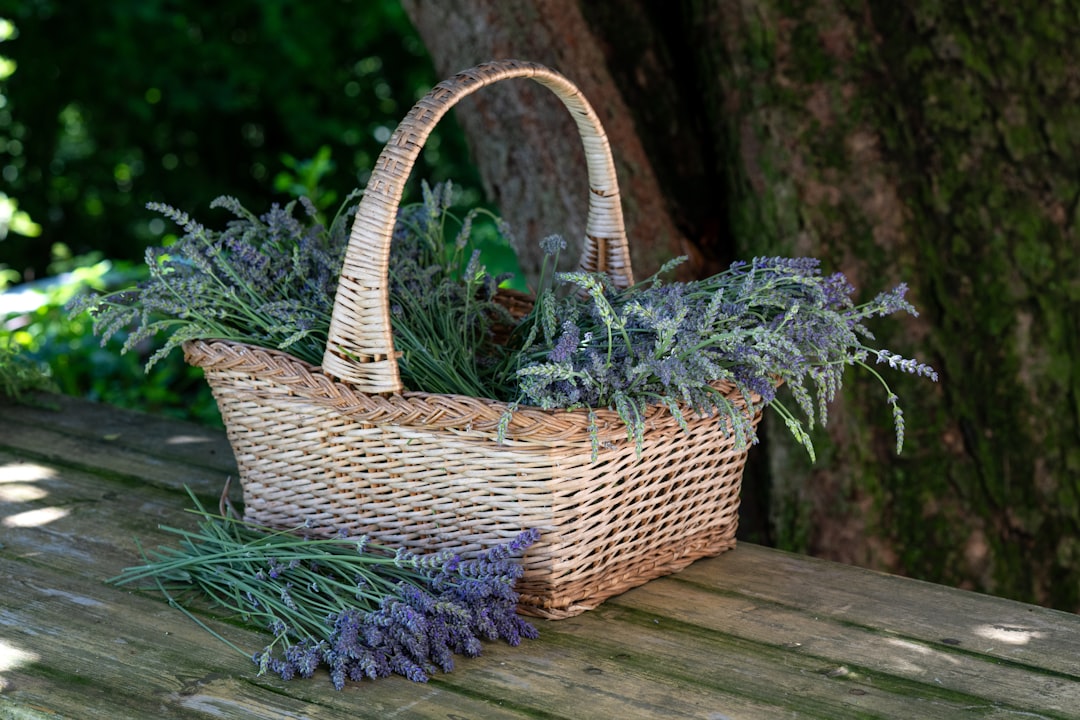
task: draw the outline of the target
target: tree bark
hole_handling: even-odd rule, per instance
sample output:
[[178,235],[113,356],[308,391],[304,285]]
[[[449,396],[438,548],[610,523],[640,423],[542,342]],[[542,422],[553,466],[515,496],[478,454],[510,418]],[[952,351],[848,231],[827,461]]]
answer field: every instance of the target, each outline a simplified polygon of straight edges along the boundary
[[[819,462],[812,465],[779,423],[766,422],[763,446],[753,450],[768,479],[769,537],[782,547],[1080,612],[1080,349],[1080,237],[1080,50],[1066,29],[1080,26],[1080,8],[1074,3],[1007,3],[996,0],[888,2],[884,0],[687,0],[658,9],[643,0],[601,3],[537,0],[501,5],[491,0],[407,1],[406,6],[443,71],[507,53],[552,64],[580,84],[602,113],[634,189],[627,216],[664,217],[698,254],[694,272],[702,275],[738,255],[811,255],[829,271],[844,271],[864,299],[905,280],[920,317],[882,319],[874,326],[880,346],[936,365],[942,381],[887,375],[906,412],[905,452],[895,457],[891,420],[883,391],[865,376],[852,372],[824,430],[815,434]],[[553,163],[492,161],[528,144],[534,153],[567,134],[527,101],[513,100],[506,109],[461,112],[484,174],[504,211],[547,223],[579,190],[544,205],[518,187],[563,188],[564,172]],[[526,107],[532,139],[525,144],[495,133],[513,107]],[[671,238],[637,227],[631,238]]]
[[[590,30],[575,0],[508,3],[490,0],[403,0],[403,5],[431,53],[438,73],[446,77],[487,60],[509,58],[536,61],[564,73],[579,87],[598,113],[613,148],[636,278],[649,276],[665,261],[692,249],[674,222],[627,106],[613,83],[599,43]],[[588,198],[584,156],[578,134],[566,110],[548,90],[525,80],[496,84],[464,100],[456,115],[466,135],[485,184],[484,190],[516,232],[515,245],[525,275],[535,278],[542,259],[538,241],[551,233],[563,234],[572,248],[565,259],[567,266],[575,265],[583,236]]]
[[992,0],[948,4],[820,1],[793,5],[763,1],[741,3],[689,2],[703,58],[723,92],[710,107],[719,156],[731,159],[732,227],[741,254],[812,254],[846,273],[866,294],[906,279],[923,317],[885,324],[879,340],[896,353],[930,355],[943,376],[936,388],[913,380],[894,384],[907,409],[909,441],[903,457],[890,457],[887,417],[870,384],[853,384],[832,413],[824,462],[810,468],[779,432],[771,432],[772,507],[777,543],[830,557],[1080,611],[1080,447],[1077,297],[1080,182],[1076,107],[1080,94],[1077,47],[1062,29],[1080,23],[1076,6],[1024,7]]

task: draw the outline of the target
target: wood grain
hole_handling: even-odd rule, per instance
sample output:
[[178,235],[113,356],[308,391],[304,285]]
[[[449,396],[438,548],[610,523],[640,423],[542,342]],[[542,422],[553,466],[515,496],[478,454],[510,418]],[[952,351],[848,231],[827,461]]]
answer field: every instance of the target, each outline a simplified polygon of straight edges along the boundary
[[[747,545],[611,599],[599,609],[568,620],[538,623],[542,638],[517,648],[490,642],[479,659],[460,659],[456,670],[421,686],[399,678],[354,684],[334,692],[325,673],[293,682],[257,675],[250,660],[215,639],[152,592],[113,586],[104,581],[139,560],[136,540],[148,547],[171,540],[159,525],[193,527],[184,485],[211,499],[234,468],[221,432],[63,398],[57,412],[0,404],[0,718],[144,719],[149,718],[439,718],[564,718],[568,720],[656,718],[764,719],[779,718],[1080,718],[1080,619],[1074,615]],[[232,625],[204,609],[199,617],[245,651],[257,651],[269,640],[263,632]]]

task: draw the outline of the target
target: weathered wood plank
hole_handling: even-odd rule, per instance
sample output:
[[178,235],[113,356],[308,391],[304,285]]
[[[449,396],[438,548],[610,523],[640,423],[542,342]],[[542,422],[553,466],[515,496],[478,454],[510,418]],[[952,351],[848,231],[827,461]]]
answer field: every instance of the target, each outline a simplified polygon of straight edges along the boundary
[[[148,547],[175,540],[158,526],[194,527],[184,484],[213,504],[233,461],[222,433],[63,398],[64,411],[0,407],[0,718],[287,718],[390,717],[419,718],[749,718],[1080,718],[1080,617],[746,545],[615,598],[597,610],[567,621],[539,624],[543,636],[516,649],[490,642],[479,659],[460,659],[458,670],[422,686],[397,678],[332,690],[324,671],[308,682],[257,676],[250,660],[224,646],[157,596],[109,586],[102,581],[138,561],[135,537]],[[200,616],[242,648],[255,650],[268,640],[265,635]]]
[[[341,693],[332,689],[325,671],[308,681],[285,682],[273,677],[256,677],[254,663],[225,646],[162,601],[47,569],[0,560],[0,583],[4,588],[4,608],[0,613],[0,639],[13,663],[0,672],[0,700],[71,718],[133,719],[210,717],[231,719],[295,717],[315,720],[343,717],[392,717],[445,718],[454,713],[464,717],[520,718],[522,714],[454,691],[452,686],[421,686],[396,677],[374,683],[351,684]],[[266,635],[215,622],[214,629],[241,647],[261,648]]]
[[[251,678],[255,668],[243,658],[222,657],[219,649],[210,663],[205,652],[216,648],[216,642],[180,615],[149,598],[123,595],[122,591],[78,575],[98,568],[74,561],[55,571],[39,567],[13,567],[0,574],[0,582],[13,608],[2,617],[1,626],[20,627],[30,624],[65,626],[64,638],[56,638],[50,654],[64,655],[68,665],[47,668],[52,675],[67,677],[80,675],[79,658],[94,657],[95,683],[112,688],[125,705],[141,708],[139,696],[178,698],[191,702],[171,673],[200,678],[221,675]],[[517,650],[490,643],[481,659],[461,661],[461,669],[452,676],[437,679],[435,686],[449,691],[461,687],[470,695],[512,698],[531,715],[572,718],[653,717],[654,708],[670,709],[673,717],[696,717],[693,710],[723,701],[723,706],[761,711],[763,705],[748,703],[737,696],[694,691],[690,684],[676,697],[657,674],[644,678],[632,668],[647,660],[629,664],[632,671],[620,671],[617,665],[600,672],[591,648],[580,644],[569,651],[555,642],[548,648],[542,639]],[[120,661],[110,674],[95,666],[115,642],[140,655],[138,668]],[[316,680],[290,683],[281,691],[295,697],[298,687],[318,698],[329,691],[324,673]],[[214,627],[243,647],[257,649],[266,638],[214,623]],[[97,637],[95,627],[116,625],[118,615],[131,615],[135,621],[125,623],[125,636],[119,638]],[[137,690],[128,686],[144,667],[162,666],[149,674],[165,688],[139,681]],[[462,682],[476,673],[499,679],[477,688]],[[564,714],[567,698],[580,697],[586,708]],[[232,683],[216,689],[231,693],[214,701],[223,707],[234,700]],[[444,712],[455,709],[456,698],[432,698]],[[366,717],[387,717],[399,698],[391,697],[381,708],[386,711]],[[40,637],[25,638],[25,647],[43,653]],[[70,607],[91,608],[73,621]],[[499,717],[491,712],[475,712],[461,717]],[[518,657],[527,653],[531,667],[518,665]],[[381,696],[382,680],[375,690],[365,690],[367,696]],[[15,674],[16,683],[42,678]],[[544,624],[543,635],[548,637],[556,624]],[[136,692],[135,699],[126,698],[126,691]],[[95,549],[94,557],[103,557],[99,547]],[[199,695],[208,703],[206,688]],[[518,670],[528,672],[529,677],[518,676]],[[167,651],[158,645],[167,642]],[[45,698],[34,698],[39,705]]]
[[[34,572],[53,573],[48,589],[36,588],[55,597],[73,596],[77,589],[92,586],[98,594],[110,592],[100,584],[107,577],[137,561],[133,535],[149,546],[170,541],[170,537],[156,528],[159,521],[181,526],[194,521],[183,512],[178,494],[149,484],[116,497],[109,496],[116,479],[69,468],[54,468],[40,462],[25,462],[10,453],[0,453],[0,468],[21,469],[24,478],[40,478],[34,486],[44,494],[23,500],[18,506],[19,515],[63,507],[67,513],[41,525],[15,529],[7,534],[2,556],[32,562]],[[695,703],[674,702],[664,684],[636,673],[609,672],[595,675],[596,661],[587,647],[579,646],[569,655],[558,645],[549,651],[531,642],[533,662],[546,669],[528,681],[548,691],[533,693],[522,703],[529,711],[558,717],[558,690],[572,685],[589,696],[601,692],[612,700],[598,704],[600,712],[564,715],[568,717],[610,717],[610,712],[629,717],[647,717],[645,710],[662,706],[678,714],[693,716],[694,708],[723,699],[725,707],[769,711],[771,703],[748,703],[737,696],[725,697],[710,693],[696,693]],[[222,673],[222,668],[200,664],[201,652],[187,657],[170,656],[167,667],[181,667],[191,675]],[[484,652],[497,654],[489,666],[494,675],[522,650],[509,650],[492,643]],[[452,689],[478,668],[472,666],[483,659],[462,661],[469,669],[438,681],[440,687]],[[216,643],[196,628],[187,640],[189,647]],[[234,641],[255,651],[266,639],[258,634]],[[231,672],[251,676],[255,669],[242,658],[242,667],[231,667]],[[0,506],[0,515],[11,516],[12,501]],[[137,495],[139,512],[130,512],[129,498]],[[523,679],[509,677],[508,696]],[[35,605],[31,615],[40,619],[48,615]],[[118,681],[116,677],[98,678],[104,686]],[[179,631],[173,627],[171,643],[178,643]],[[147,612],[143,607],[131,607],[140,617]],[[62,622],[63,613],[54,613],[57,622]],[[475,687],[467,691],[485,697]],[[174,696],[179,692],[171,687],[167,692]],[[78,635],[78,626],[68,630]],[[130,668],[120,671],[123,678]]]
[[678,576],[678,581],[796,608],[807,614],[863,626],[919,641],[935,648],[954,648],[1080,678],[1080,616],[938,585],[852,567],[746,544],[724,557],[722,566],[705,563],[692,566]]
[[[127,495],[108,498],[115,479],[69,468],[54,468],[38,462],[22,462],[10,453],[0,453],[0,467],[21,468],[24,478],[41,477],[35,486],[45,494],[19,502],[19,514],[39,512],[52,508],[67,508],[68,513],[42,525],[15,529],[8,533],[0,555],[33,563],[27,572],[46,573],[52,580],[38,582],[36,591],[51,598],[77,597],[90,586],[95,597],[83,603],[106,602],[100,597],[117,591],[100,585],[104,579],[137,560],[133,535],[149,546],[170,541],[170,537],[156,528],[159,521],[179,526],[193,520],[183,512],[177,493],[148,485],[129,492],[138,497],[139,512],[131,513]],[[436,683],[447,690],[460,686],[477,697],[489,697],[495,687],[503,691],[494,697],[521,697],[524,711],[552,717],[649,717],[656,708],[663,708],[674,716],[694,716],[701,707],[719,704],[729,710],[770,715],[778,708],[766,701],[750,701],[733,694],[697,691],[686,682],[676,696],[660,675],[636,672],[635,665],[597,659],[588,645],[539,642],[517,650],[490,643],[483,659],[463,661],[464,669]],[[255,669],[244,659],[227,669],[202,663],[201,647],[217,643],[177,613],[170,624],[170,644],[200,649],[188,655],[171,654],[163,665],[200,677],[229,671],[242,677],[251,677]],[[65,612],[45,613],[38,602],[32,603],[29,617],[5,618],[5,623],[16,625],[31,618],[64,624]],[[160,615],[161,608],[147,609],[147,598],[119,599],[139,618],[150,612]],[[583,710],[562,716],[567,688],[576,689],[570,696],[586,704]],[[231,638],[241,646],[254,650],[267,640],[257,633]],[[507,668],[523,669],[516,664],[522,652],[529,653],[528,677],[520,677]],[[133,670],[123,667],[116,676],[96,679],[104,687],[118,682]],[[172,683],[156,695],[182,696]],[[554,635],[558,624],[544,624],[544,638]],[[87,639],[92,633],[79,633],[80,624],[68,628],[69,632]],[[154,642],[148,642],[141,651],[160,653]],[[0,516],[10,516],[10,502],[0,506]],[[310,688],[310,683],[290,683],[289,694],[298,686]],[[14,598],[16,586],[11,585],[5,594]],[[477,671],[483,673],[474,685],[471,679]],[[517,691],[526,684],[532,689],[525,694]],[[128,630],[142,633],[136,623]],[[149,626],[156,630],[160,624],[156,619]]]
[[189,485],[205,496],[219,493],[226,478],[237,473],[231,449],[222,444],[223,435],[216,437],[212,434],[196,435],[188,424],[180,424],[169,431],[168,425],[147,422],[148,434],[142,435],[128,423],[108,423],[93,412],[81,417],[76,407],[69,412],[60,413],[69,423],[79,416],[85,423],[98,423],[90,434],[84,426],[82,433],[72,429],[58,430],[48,426],[21,422],[23,409],[9,406],[0,411],[0,447],[29,460],[36,460],[52,466],[79,468],[99,474],[113,476],[119,484],[140,485],[147,484],[176,489]]
[[80,575],[90,573],[98,580],[116,575],[125,567],[140,563],[136,537],[150,547],[173,540],[158,525],[168,525],[194,529],[196,519],[184,510],[191,504],[187,496],[177,491],[145,484],[135,488],[117,484],[116,479],[69,468],[51,466],[45,462],[21,459],[9,452],[0,451],[0,519],[5,527],[0,542],[0,556]]
[[166,417],[117,408],[62,395],[46,395],[40,405],[13,405],[0,398],[0,443],[15,426],[33,426],[94,441],[104,441],[111,447],[122,447],[137,450],[186,465],[194,464],[228,473],[235,473],[235,461],[224,431]]
[[[566,717],[575,720],[624,720],[660,718],[756,718],[813,717],[793,710],[771,697],[755,697],[737,689],[702,683],[698,678],[678,677],[668,673],[664,665],[624,645],[577,637],[574,628],[562,621],[540,625],[541,639],[530,643],[524,648],[493,647],[487,661],[438,682],[450,682],[469,693],[487,697],[510,697],[521,708],[536,717]],[[622,637],[628,629],[594,618],[595,638]]]
[[[982,699],[986,706],[1050,714],[1065,714],[1080,710],[1080,679],[971,653],[956,646],[921,641],[899,633],[847,623],[788,606],[708,590],[673,579],[662,579],[631,591],[611,603],[649,613],[664,621],[686,623],[697,632],[717,632],[773,648],[783,648],[786,654],[812,659],[821,674],[834,673],[849,680],[864,678],[880,692],[883,680],[900,681],[907,700],[939,696],[944,692],[954,692],[969,705],[971,699]],[[721,576],[727,563],[714,562],[711,569]],[[861,573],[850,572],[850,585],[860,585]],[[695,572],[705,572],[708,568],[698,567]]]
[[0,448],[15,452],[25,459],[39,461],[53,466],[77,468],[113,476],[120,485],[147,484],[177,489],[187,485],[195,487],[201,492],[212,494],[220,489],[228,473],[195,464],[183,464],[171,459],[118,445],[107,439],[89,440],[32,426],[8,426],[0,428]]
[[842,670],[836,663],[775,647],[711,632],[704,628],[678,624],[663,616],[652,616],[612,604],[593,611],[608,620],[607,624],[592,619],[577,624],[570,638],[573,642],[586,644],[594,653],[605,654],[632,647],[632,662],[645,664],[658,676],[665,676],[667,686],[682,683],[693,689],[737,693],[748,699],[773,702],[785,710],[775,716],[814,717],[835,719],[873,717],[936,719],[963,717],[982,717],[995,706],[990,701],[888,676]]

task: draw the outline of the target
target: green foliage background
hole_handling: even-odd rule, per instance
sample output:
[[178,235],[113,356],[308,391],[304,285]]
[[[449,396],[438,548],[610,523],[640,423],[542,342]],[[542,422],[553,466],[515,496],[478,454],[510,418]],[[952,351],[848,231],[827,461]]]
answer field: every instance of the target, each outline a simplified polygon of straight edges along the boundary
[[[120,356],[117,343],[99,349],[85,318],[69,320],[61,307],[74,282],[105,288],[135,281],[145,247],[166,243],[174,229],[144,205],[157,200],[188,211],[204,223],[225,222],[223,211],[207,211],[211,199],[229,193],[257,212],[300,192],[314,193],[321,207],[330,207],[363,183],[384,142],[415,100],[438,81],[425,50],[396,0],[224,1],[119,0],[107,3],[0,0],[0,21],[6,20],[7,36],[0,44],[0,189],[40,230],[21,235],[14,224],[0,242],[0,286],[51,277],[35,311],[0,318],[0,331],[34,359],[48,366],[62,390],[106,401],[214,421],[217,413],[197,374],[176,354],[144,380],[139,356]],[[468,187],[480,187],[462,136],[451,118],[432,134],[413,176],[434,182],[448,178]]]
[[[330,180],[339,196],[361,183],[382,145],[411,104],[437,80],[422,45],[395,0],[288,2],[283,0],[174,3],[166,0],[119,0],[107,3],[60,3],[31,0],[0,0],[0,15],[14,23],[15,35],[0,45],[0,54],[15,62],[15,70],[3,83],[0,167],[8,192],[43,229],[38,239],[7,238],[3,247],[5,262],[42,274],[53,242],[64,242],[78,255],[95,249],[111,257],[139,257],[142,244],[157,240],[162,232],[143,205],[153,199],[196,211],[226,192],[255,207],[266,205],[272,192],[283,154],[312,159],[324,145],[340,167]],[[418,173],[436,182],[451,174],[459,181],[472,180],[463,139],[444,125],[427,146]]]

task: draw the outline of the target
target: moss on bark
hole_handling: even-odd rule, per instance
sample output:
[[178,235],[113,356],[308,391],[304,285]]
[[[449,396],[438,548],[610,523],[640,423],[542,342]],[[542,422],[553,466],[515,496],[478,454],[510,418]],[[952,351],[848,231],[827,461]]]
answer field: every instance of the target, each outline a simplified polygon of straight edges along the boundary
[[910,378],[890,378],[908,414],[908,441],[902,457],[891,455],[891,424],[877,387],[853,373],[825,433],[817,433],[820,461],[812,468],[785,439],[783,427],[769,428],[774,532],[779,545],[1072,610],[1080,610],[1080,370],[1077,362],[1080,204],[1077,108],[1080,104],[1080,53],[1063,28],[1080,24],[1076,5],[982,2],[786,2],[766,0],[737,4],[700,0],[686,4],[699,30],[700,66],[709,68],[719,91],[709,104],[720,156],[728,167],[732,227],[741,255],[807,253],[850,276],[865,296],[906,279],[923,317],[878,324],[879,341],[894,351],[928,359],[943,372],[938,387]]

